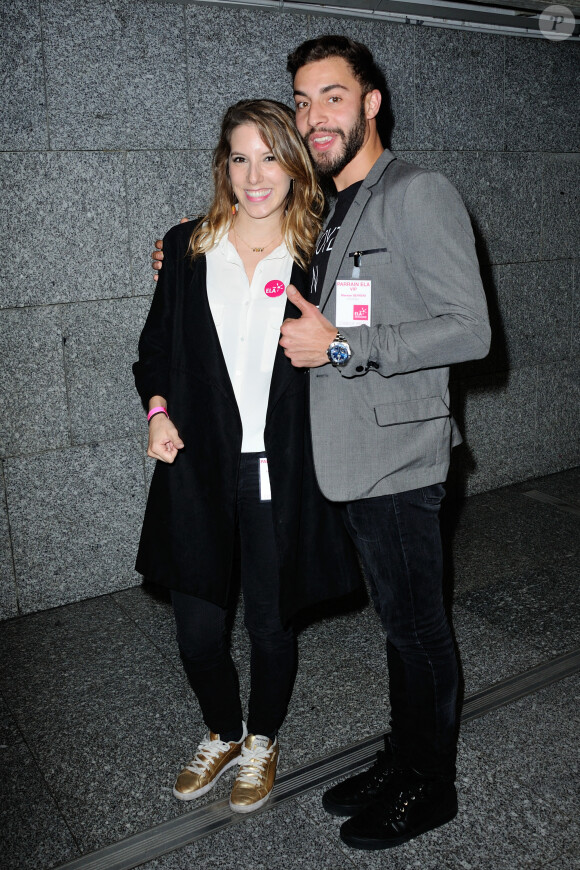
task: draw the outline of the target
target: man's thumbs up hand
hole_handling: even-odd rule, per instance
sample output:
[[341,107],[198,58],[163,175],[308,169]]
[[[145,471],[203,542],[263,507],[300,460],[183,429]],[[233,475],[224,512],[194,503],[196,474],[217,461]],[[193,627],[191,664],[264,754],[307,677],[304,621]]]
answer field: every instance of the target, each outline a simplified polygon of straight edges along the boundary
[[298,290],[291,284],[289,284],[286,289],[288,299],[301,311],[303,316],[318,317],[325,321],[325,319],[320,313],[318,308],[304,299]]
[[288,285],[286,291],[288,298],[301,312],[301,317],[297,319],[288,318],[282,323],[280,344],[284,349],[285,355],[290,359],[293,366],[300,367],[319,367],[329,362],[326,351],[330,344],[336,338],[337,330],[320,312],[317,307],[305,300],[293,285]]

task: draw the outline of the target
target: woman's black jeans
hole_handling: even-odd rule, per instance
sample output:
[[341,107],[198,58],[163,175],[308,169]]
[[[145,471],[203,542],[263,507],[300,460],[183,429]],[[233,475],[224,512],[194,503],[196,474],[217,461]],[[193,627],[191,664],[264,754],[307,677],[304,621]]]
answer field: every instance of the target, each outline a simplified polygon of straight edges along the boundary
[[[242,453],[240,465],[237,498],[237,518],[240,552],[241,587],[244,601],[244,620],[251,642],[250,676],[251,686],[248,707],[248,733],[266,735],[273,738],[284,721],[295,678],[297,655],[293,629],[283,627],[279,614],[279,581],[271,502],[260,500],[259,463],[260,453]],[[240,732],[243,717],[237,672],[230,652],[229,626],[231,621],[229,610],[190,595],[172,591],[172,601],[176,620],[178,644],[186,673],[200,704],[205,724],[212,731],[221,735]]]

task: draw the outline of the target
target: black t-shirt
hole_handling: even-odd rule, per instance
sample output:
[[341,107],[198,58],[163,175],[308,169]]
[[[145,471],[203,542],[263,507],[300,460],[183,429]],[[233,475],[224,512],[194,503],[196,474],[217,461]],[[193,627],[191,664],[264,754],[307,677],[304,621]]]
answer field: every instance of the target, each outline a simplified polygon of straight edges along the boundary
[[362,182],[358,181],[338,193],[334,210],[328,224],[319,237],[311,263],[309,271],[309,278],[310,292],[307,300],[315,305],[319,304],[322,288],[324,282],[328,261],[336,236]]

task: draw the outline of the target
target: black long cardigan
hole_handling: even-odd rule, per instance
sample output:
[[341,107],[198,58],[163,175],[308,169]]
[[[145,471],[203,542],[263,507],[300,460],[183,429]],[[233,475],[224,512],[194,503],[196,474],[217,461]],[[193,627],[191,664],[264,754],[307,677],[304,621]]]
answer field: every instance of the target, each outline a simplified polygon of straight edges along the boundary
[[[151,308],[139,342],[139,360],[133,367],[137,389],[146,408],[151,397],[157,395],[167,398],[168,411],[185,444],[172,465],[157,461],[150,489],[136,564],[137,570],[149,580],[226,607],[235,578],[236,490],[242,439],[241,420],[208,301],[205,256],[192,263],[186,254],[192,223],[174,226],[164,238],[164,262]],[[281,586],[280,611],[285,622],[301,608],[350,592],[361,582],[355,553],[342,521],[339,505],[328,501],[320,492],[315,479],[309,425],[307,372],[293,367],[278,345],[271,382],[264,437],[268,460]],[[304,284],[305,274],[295,266],[291,281],[301,289]],[[288,302],[285,316],[300,316],[298,310]]]

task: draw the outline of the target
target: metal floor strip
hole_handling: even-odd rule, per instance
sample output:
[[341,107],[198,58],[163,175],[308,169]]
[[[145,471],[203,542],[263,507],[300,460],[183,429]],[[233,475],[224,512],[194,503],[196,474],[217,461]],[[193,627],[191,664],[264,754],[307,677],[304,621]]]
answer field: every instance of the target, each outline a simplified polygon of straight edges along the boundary
[[[225,799],[211,803],[102,849],[82,856],[54,870],[128,870],[191,843],[212,832],[243,822],[245,817],[230,812],[228,801]],[[369,764],[377,751],[383,746],[383,734],[350,745],[337,752],[287,772],[278,778],[272,798],[262,812],[341,776],[346,775]],[[520,674],[501,681],[465,699],[462,716],[463,722],[477,718],[575,673],[580,670],[580,647]]]
[[543,503],[551,505],[565,512],[570,513],[576,516],[580,516],[580,507],[576,504],[537,490],[532,490],[523,493],[524,496]]

